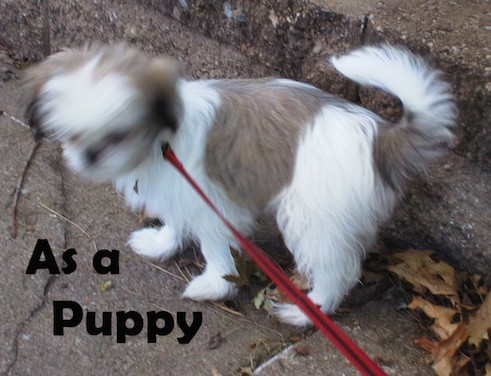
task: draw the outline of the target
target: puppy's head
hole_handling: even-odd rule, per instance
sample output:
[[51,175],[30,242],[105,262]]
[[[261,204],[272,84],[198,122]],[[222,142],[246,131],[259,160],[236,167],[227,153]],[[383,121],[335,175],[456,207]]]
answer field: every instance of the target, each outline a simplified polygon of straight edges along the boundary
[[47,135],[61,141],[65,158],[71,168],[96,181],[103,181],[113,179],[133,169],[146,158],[155,143],[167,141],[176,132],[179,125],[179,115],[180,105],[177,93],[178,69],[175,61],[165,58],[151,58],[122,44],[114,46],[95,45],[78,50],[65,50],[51,56],[45,61],[29,69],[26,73],[24,83],[27,105],[26,116],[37,137]]

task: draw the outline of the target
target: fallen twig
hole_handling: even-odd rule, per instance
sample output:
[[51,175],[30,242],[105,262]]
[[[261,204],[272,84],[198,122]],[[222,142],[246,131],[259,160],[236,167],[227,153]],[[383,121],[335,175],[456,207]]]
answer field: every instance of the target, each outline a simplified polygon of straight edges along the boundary
[[175,262],[175,264],[183,278],[184,278],[185,281],[189,283],[190,281],[184,273],[181,268],[177,262]]
[[[11,232],[11,236],[14,240],[17,236],[17,217],[19,200],[22,189],[27,172],[35,154],[41,143],[39,140],[34,146],[29,154],[23,170],[15,188],[14,193],[12,207],[12,219]],[[2,114],[6,114],[5,112]]]
[[30,129],[29,125],[6,112],[1,110],[0,111],[0,115],[3,115],[7,117],[14,122],[20,125],[25,128]]
[[179,276],[157,265],[142,258],[142,261],[147,264],[167,274],[180,280],[185,282],[189,282],[189,280]]
[[37,204],[66,222],[72,225],[82,232],[93,244],[95,250],[98,251],[97,246],[95,240],[80,226],[66,217],[61,214],[50,208],[38,201],[36,201]]
[[210,301],[211,304],[224,311],[237,316],[243,316],[244,314],[226,306],[225,304],[216,302]]

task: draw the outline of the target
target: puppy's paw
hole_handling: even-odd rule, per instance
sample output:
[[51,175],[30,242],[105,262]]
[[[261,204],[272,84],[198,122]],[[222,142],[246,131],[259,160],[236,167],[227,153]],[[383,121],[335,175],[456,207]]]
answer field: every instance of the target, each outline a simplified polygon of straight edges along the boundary
[[226,281],[220,273],[209,270],[195,278],[189,283],[183,294],[183,297],[195,300],[221,300],[235,296],[238,290],[233,283]]
[[298,306],[294,304],[284,303],[278,303],[273,305],[273,314],[281,321],[288,324],[300,327],[312,326],[311,320],[306,316]]
[[153,228],[147,228],[136,231],[132,233],[128,242],[128,243],[134,252],[145,257],[157,259],[169,259],[177,253],[179,245],[174,231],[166,226],[159,229]]

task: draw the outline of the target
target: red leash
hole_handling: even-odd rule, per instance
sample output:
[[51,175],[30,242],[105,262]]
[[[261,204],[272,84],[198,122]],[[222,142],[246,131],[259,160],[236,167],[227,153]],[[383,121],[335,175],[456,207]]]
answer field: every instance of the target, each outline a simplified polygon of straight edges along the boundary
[[239,232],[235,228],[222,214],[188,173],[176,156],[168,144],[162,146],[162,150],[164,158],[173,164],[176,169],[181,173],[203,199],[220,218],[236,238],[242,248],[262,270],[285,294],[289,299],[299,306],[304,313],[310,318],[316,327],[324,333],[327,337],[363,375],[378,376],[386,375],[386,373],[365,353],[316,305],[310,299],[306,294],[296,287],[277,265],[261,250],[248,239]]

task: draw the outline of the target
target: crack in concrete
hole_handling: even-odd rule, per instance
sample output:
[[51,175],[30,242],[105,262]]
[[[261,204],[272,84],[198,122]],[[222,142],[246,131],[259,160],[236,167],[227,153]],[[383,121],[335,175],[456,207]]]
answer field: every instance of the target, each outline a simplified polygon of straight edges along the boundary
[[[57,162],[60,179],[61,203],[61,211],[66,218],[68,213],[67,192],[67,188],[65,183],[66,177],[66,170],[63,164],[63,160],[60,149],[58,149],[58,156],[56,162]],[[62,221],[63,225],[63,246],[66,250],[68,247],[68,234],[69,230],[67,221]]]
[[50,15],[49,8],[49,0],[41,0],[40,5],[40,11],[42,18],[43,25],[43,29],[41,33],[41,43],[43,47],[43,50],[45,57],[51,55],[51,29],[50,20],[49,13]]
[[[25,328],[31,321],[46,305],[48,301],[47,296],[51,287],[59,276],[55,274],[49,276],[46,280],[46,282],[43,288],[42,299],[37,306],[34,307],[28,314],[27,318],[20,322],[16,327],[14,339],[10,352],[12,354],[13,358],[6,368],[5,375],[10,375],[18,360],[19,344],[19,339]],[[58,149],[58,157],[56,160],[57,168],[60,178],[60,185],[59,187],[61,199],[61,208],[64,216],[66,214],[67,210],[66,188],[65,179],[65,169],[64,169],[60,151]],[[63,247],[67,249],[68,226],[64,221],[63,224]]]
[[360,43],[362,46],[366,44],[367,30],[371,14],[367,13],[369,14],[365,14],[362,18],[361,32],[360,39]]
[[53,284],[58,275],[50,275],[47,279],[43,289],[42,299],[40,303],[36,306],[29,312],[28,317],[18,324],[15,331],[15,338],[10,352],[13,353],[13,357],[12,361],[8,364],[6,368],[5,375],[9,375],[14,367],[16,363],[18,358],[19,344],[19,339],[25,327],[45,306],[47,302],[47,295],[50,288]]

